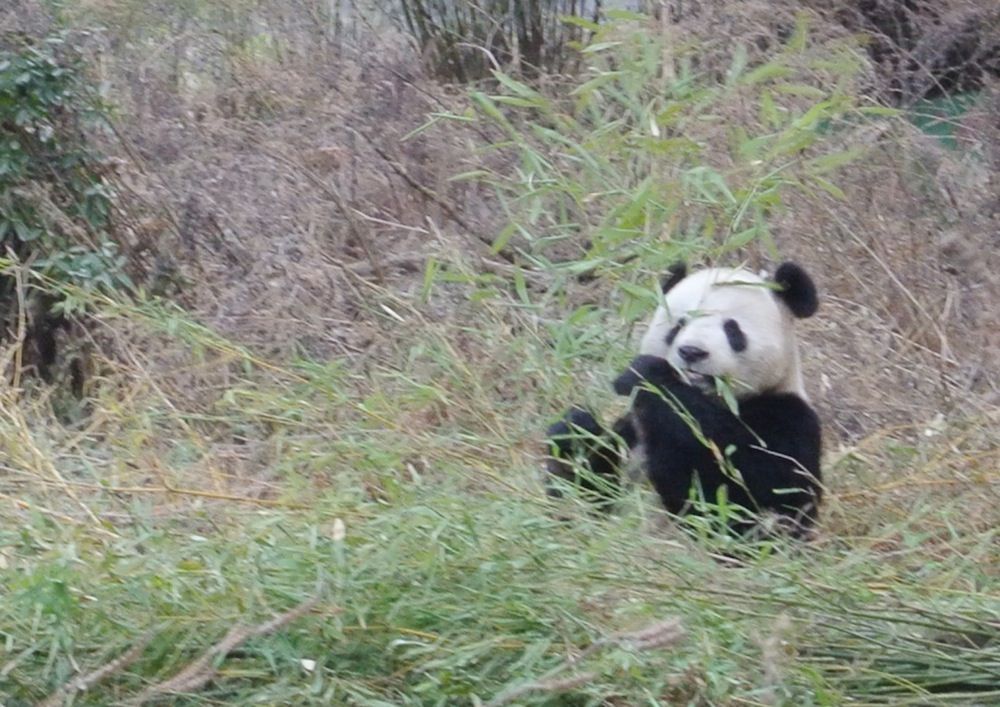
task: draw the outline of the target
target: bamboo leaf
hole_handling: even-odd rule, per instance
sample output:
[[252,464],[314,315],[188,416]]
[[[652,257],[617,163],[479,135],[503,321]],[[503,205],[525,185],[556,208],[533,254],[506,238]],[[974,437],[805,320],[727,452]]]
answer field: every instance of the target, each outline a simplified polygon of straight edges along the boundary
[[466,181],[472,181],[488,177],[495,177],[489,171],[481,169],[476,170],[472,170],[456,174],[449,177],[447,181],[451,182]]
[[497,103],[516,107],[531,108],[541,108],[543,102],[539,100],[528,99],[514,96],[495,95],[490,98]]
[[761,92],[760,107],[759,106],[761,120],[772,128],[777,127],[781,124],[782,120],[777,107],[773,99],[770,91],[765,90]]
[[531,301],[528,292],[525,279],[521,268],[517,267],[514,271],[513,275],[515,290],[520,300],[526,305],[530,305]]
[[818,100],[825,98],[829,93],[815,86],[811,86],[806,84],[794,84],[782,83],[774,85],[774,90],[779,93],[786,95],[799,96],[811,99]]
[[536,91],[527,85],[514,79],[505,73],[493,70],[492,74],[497,81],[502,85],[519,96],[539,101],[544,101],[543,97]]
[[857,109],[860,114],[867,115],[885,117],[898,117],[902,115],[902,111],[894,108],[882,106],[865,106]]
[[803,12],[799,12],[796,17],[795,28],[787,43],[788,48],[793,52],[797,53],[804,51],[807,45],[810,21],[808,15]]
[[605,15],[609,20],[624,21],[647,22],[650,18],[646,15],[623,9],[609,9],[605,11]]
[[491,249],[493,253],[498,253],[506,248],[506,247],[513,235],[517,231],[518,225],[512,222],[503,228],[491,245]]
[[623,43],[619,41],[608,41],[604,42],[600,42],[589,45],[581,51],[582,53],[587,54],[599,53],[618,46]]
[[839,200],[846,201],[847,198],[845,193],[837,186],[831,182],[819,176],[812,176],[811,179],[816,185]]
[[437,273],[439,269],[439,261],[432,257],[430,257],[427,262],[425,270],[421,292],[421,299],[426,302],[429,298],[435,283]]
[[618,71],[607,71],[601,73],[572,90],[569,95],[580,96],[586,95],[607,84],[617,80],[621,77],[622,73]]
[[758,226],[755,225],[740,232],[733,234],[726,239],[726,246],[734,248],[739,248],[747,245],[753,241],[758,235]]
[[598,31],[601,26],[597,23],[582,17],[567,15],[560,17],[560,21],[564,24],[579,27],[586,30],[594,32]]
[[792,73],[792,69],[787,66],[773,62],[769,62],[754,69],[745,75],[741,83],[745,85],[751,85],[787,76]]
[[742,44],[738,44],[734,51],[730,66],[727,72],[726,81],[727,85],[734,83],[743,73],[747,66],[748,58],[746,47]]
[[852,162],[856,160],[866,152],[863,148],[855,147],[849,149],[825,155],[810,160],[807,164],[809,171],[815,175],[822,174],[836,169]]
[[622,282],[619,287],[624,292],[631,297],[650,306],[655,306],[658,302],[659,298],[656,290],[653,290],[648,287],[644,287],[628,282]]

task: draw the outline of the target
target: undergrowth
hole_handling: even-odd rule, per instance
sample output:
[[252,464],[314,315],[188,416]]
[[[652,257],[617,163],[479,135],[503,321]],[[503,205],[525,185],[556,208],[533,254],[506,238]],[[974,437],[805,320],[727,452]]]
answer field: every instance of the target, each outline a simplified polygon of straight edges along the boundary
[[[835,486],[823,537],[809,547],[768,544],[735,550],[723,538],[690,536],[670,528],[639,488],[614,517],[598,519],[574,504],[551,506],[537,484],[537,412],[528,405],[499,403],[465,358],[449,351],[451,332],[414,320],[415,343],[399,346],[400,368],[375,370],[364,376],[337,364],[264,362],[190,321],[174,307],[96,302],[102,325],[135,341],[108,373],[95,416],[77,429],[64,429],[49,419],[44,400],[19,403],[10,389],[3,400],[3,595],[0,622],[5,644],[1,676],[6,705],[30,704],[140,646],[128,664],[75,694],[75,705],[127,702],[184,669],[237,625],[255,626],[311,598],[307,615],[219,654],[181,703],[412,704],[506,704],[777,703],[790,704],[987,702],[995,698],[1000,661],[996,524],[965,514],[962,502],[978,493],[972,481],[944,496],[914,484],[902,495],[909,512],[865,519],[874,506],[850,497],[849,458],[827,471]],[[524,336],[511,336],[495,353],[492,387],[515,385],[534,375],[540,353]],[[907,480],[910,459],[880,457],[898,481]],[[496,338],[480,333],[468,345],[496,348]],[[969,455],[988,441],[966,438]],[[918,442],[919,454],[941,446]]]
[[[15,48],[7,49],[8,36],[0,44],[0,242],[5,250],[5,259],[26,263],[26,269],[61,283],[109,289],[130,286],[118,248],[110,234],[114,194],[103,173],[108,170],[103,157],[89,142],[86,128],[103,120],[105,110],[86,81],[84,64],[64,35],[56,34],[36,43],[14,36]],[[15,284],[5,277],[0,293],[7,300]]]

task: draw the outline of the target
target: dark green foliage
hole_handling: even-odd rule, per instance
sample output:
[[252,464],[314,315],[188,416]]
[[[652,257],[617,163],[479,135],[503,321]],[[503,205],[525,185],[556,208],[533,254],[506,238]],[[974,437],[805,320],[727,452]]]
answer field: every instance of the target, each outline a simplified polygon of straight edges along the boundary
[[[54,305],[71,306],[62,292],[65,286],[111,289],[130,284],[111,234],[113,189],[102,176],[103,158],[89,146],[84,127],[101,117],[100,107],[83,79],[82,63],[60,35],[35,43],[16,37],[0,41],[0,242],[4,272],[0,279],[0,316],[8,325],[25,315],[28,319],[27,338],[40,355],[36,365],[43,374],[55,358],[53,330],[65,322],[51,311]],[[30,311],[20,312],[25,301]],[[21,272],[20,289],[15,271]]]
[[113,194],[108,183],[101,177],[102,159],[88,144],[83,125],[100,117],[99,108],[81,78],[81,64],[58,36],[39,44],[0,50],[0,236],[5,250],[23,262],[33,258],[32,268],[58,282],[114,287],[128,282],[122,270],[124,263],[109,236]]

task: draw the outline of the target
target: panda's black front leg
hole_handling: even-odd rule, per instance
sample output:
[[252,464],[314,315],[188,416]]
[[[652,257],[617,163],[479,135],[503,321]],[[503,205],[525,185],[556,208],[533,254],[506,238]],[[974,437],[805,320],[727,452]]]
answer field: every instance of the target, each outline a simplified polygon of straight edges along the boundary
[[664,359],[649,355],[641,355],[634,359],[626,370],[615,379],[612,386],[617,394],[628,397],[637,386],[644,385],[648,387],[662,387],[674,381],[679,381],[677,371]]
[[[546,467],[549,475],[573,484],[587,495],[593,498],[598,508],[608,510],[621,488],[621,467],[628,450],[635,446],[638,437],[630,416],[625,416],[616,421],[611,431],[606,430],[589,411],[573,407],[561,420],[550,427],[547,432],[549,451]],[[549,496],[559,497],[562,493],[551,477],[546,485]]]
[[698,471],[703,490],[710,495],[725,481],[714,455],[724,451],[731,443],[739,443],[747,433],[736,416],[697,388],[682,381],[677,371],[665,359],[644,355],[636,358],[614,382],[615,391],[622,395],[635,394],[631,415],[646,452],[645,457],[648,476],[668,512],[675,514],[683,513],[687,504],[694,473]]

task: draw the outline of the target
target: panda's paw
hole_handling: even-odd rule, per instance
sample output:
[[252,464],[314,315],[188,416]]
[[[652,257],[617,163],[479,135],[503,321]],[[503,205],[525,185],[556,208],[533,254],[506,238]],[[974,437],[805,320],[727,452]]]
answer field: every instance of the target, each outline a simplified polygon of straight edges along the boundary
[[[546,432],[546,444],[547,448],[546,467],[549,474],[570,481],[575,481],[577,476],[573,466],[573,459],[590,453],[594,441],[602,435],[603,428],[591,412],[574,406],[557,422],[549,427]],[[550,495],[559,495],[550,484],[548,491]]]
[[614,380],[613,387],[616,393],[623,396],[628,396],[638,386],[644,383],[655,385],[661,385],[676,378],[677,374],[669,362],[662,358],[649,355],[641,355],[633,360],[629,367]]
[[[567,483],[585,498],[593,501],[595,509],[603,512],[610,511],[620,491],[621,483],[619,469],[622,453],[618,445],[618,436],[612,437],[589,410],[573,407],[561,419],[547,429],[548,447],[546,458],[546,493],[552,497],[562,497]],[[615,426],[615,434],[627,440],[630,433],[620,423]]]
[[590,436],[597,437],[604,433],[604,429],[591,412],[582,408],[572,407],[561,420],[548,428],[546,437],[561,450],[568,449],[573,440]]

